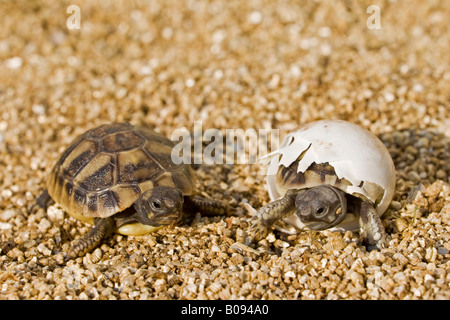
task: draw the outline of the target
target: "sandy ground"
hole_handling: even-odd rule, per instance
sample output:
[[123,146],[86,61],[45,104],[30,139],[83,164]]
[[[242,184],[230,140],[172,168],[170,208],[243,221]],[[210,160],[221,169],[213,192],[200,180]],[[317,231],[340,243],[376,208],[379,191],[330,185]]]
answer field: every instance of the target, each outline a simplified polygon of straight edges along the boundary
[[[449,1],[193,1],[73,1],[1,1],[0,6],[0,299],[450,299],[450,261],[450,118],[450,37],[448,25]],[[397,169],[397,193],[382,220],[391,238],[388,248],[369,252],[359,243],[360,233],[303,232],[288,236],[275,231],[259,242],[250,241],[248,215],[243,202],[258,208],[269,201],[264,178],[264,166],[253,164],[195,166],[201,191],[236,208],[232,217],[191,217],[179,226],[141,237],[115,235],[90,255],[64,263],[64,256],[73,241],[84,235],[91,227],[65,214],[58,205],[31,215],[28,210],[42,190],[51,167],[74,138],[92,127],[117,120],[154,128],[168,136],[178,128],[194,129],[194,121],[202,121],[202,129],[279,129],[282,136],[301,124],[324,118],[344,119],[356,123],[378,135],[390,150]],[[376,3],[381,10],[380,29],[369,29],[367,7]],[[81,29],[69,29],[72,14],[65,11],[71,4],[80,7]]]

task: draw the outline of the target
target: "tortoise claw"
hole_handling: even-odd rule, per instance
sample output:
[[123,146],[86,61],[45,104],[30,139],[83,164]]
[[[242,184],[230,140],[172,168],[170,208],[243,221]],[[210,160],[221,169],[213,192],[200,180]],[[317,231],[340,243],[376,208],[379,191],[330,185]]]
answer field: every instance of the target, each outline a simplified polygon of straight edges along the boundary
[[39,205],[35,203],[36,204],[34,204],[30,207],[29,212],[32,216],[33,215],[40,209],[41,209],[43,208]]
[[359,208],[360,220],[360,225],[362,229],[362,233],[363,243],[365,243],[368,250],[378,249],[382,249],[388,247],[389,241],[388,236],[381,221],[381,220],[373,206],[373,205],[365,201],[362,201]]
[[35,214],[38,210],[42,209],[47,212],[47,208],[53,204],[54,202],[50,196],[48,192],[48,190],[44,190],[41,194],[36,200],[34,204],[30,207],[29,212],[31,214]]
[[257,210],[253,208],[250,204],[246,203],[245,202],[244,206],[252,217],[252,218],[248,220],[251,224],[250,228],[249,229],[249,234],[257,241],[261,240],[267,236],[269,232],[269,228],[264,225],[260,215]]
[[370,243],[367,239],[363,239],[362,242],[366,247],[368,251],[385,249],[386,248],[388,247],[389,240],[387,236],[383,236],[381,239],[375,242]]
[[254,239],[258,241],[264,238],[268,235],[269,231],[267,227],[263,225],[259,217],[255,215],[255,216],[250,219],[251,225],[249,229],[250,234]]
[[249,231],[250,236],[257,240],[261,240],[264,236],[265,230],[266,229],[262,224],[260,218],[259,218],[257,210],[253,208],[250,204],[246,203],[242,204],[248,212],[248,213],[253,217],[247,220],[251,225],[249,228],[248,233]]

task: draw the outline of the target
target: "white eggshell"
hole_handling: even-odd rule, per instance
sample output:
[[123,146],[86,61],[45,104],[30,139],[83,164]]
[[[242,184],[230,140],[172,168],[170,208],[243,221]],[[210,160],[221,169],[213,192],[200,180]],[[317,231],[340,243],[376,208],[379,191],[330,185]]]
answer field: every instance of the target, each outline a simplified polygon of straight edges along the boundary
[[[380,216],[384,213],[393,197],[395,188],[395,168],[391,157],[385,146],[375,135],[355,124],[340,120],[321,120],[304,125],[296,131],[289,134],[283,139],[279,149],[260,159],[264,161],[270,160],[267,175],[268,192],[272,201],[282,197],[285,191],[277,185],[275,178],[279,165],[288,166],[298,159],[300,154],[305,153],[299,162],[298,172],[303,172],[313,163],[323,163],[327,162],[334,167],[336,174],[340,179],[344,178],[352,183],[344,192],[357,196],[361,195],[375,203],[379,192],[384,190],[384,194],[376,209]],[[348,215],[348,219],[344,220],[335,230],[353,230],[359,228],[358,218],[353,215]],[[294,216],[289,218],[285,221],[300,228],[304,225]]]

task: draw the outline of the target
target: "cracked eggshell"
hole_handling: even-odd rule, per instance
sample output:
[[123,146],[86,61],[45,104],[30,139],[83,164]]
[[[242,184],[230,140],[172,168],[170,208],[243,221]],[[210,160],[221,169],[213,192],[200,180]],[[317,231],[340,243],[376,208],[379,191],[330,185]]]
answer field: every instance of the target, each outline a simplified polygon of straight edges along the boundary
[[[299,161],[298,172],[304,172],[313,163],[328,163],[333,166],[339,179],[345,178],[352,184],[342,190],[347,193],[361,198],[365,198],[376,204],[377,213],[381,216],[385,211],[393,197],[395,188],[395,168],[391,157],[386,147],[375,135],[355,124],[340,120],[321,120],[304,125],[284,138],[279,149],[262,158],[262,162],[269,162],[267,177],[268,192],[272,201],[282,197],[287,190],[276,182],[276,174],[280,165],[288,166],[301,157]],[[351,214],[337,227],[330,230],[354,230],[359,228],[358,218]],[[288,223],[300,228],[304,225],[294,216],[288,218]],[[303,188],[309,188],[315,186],[304,184]]]

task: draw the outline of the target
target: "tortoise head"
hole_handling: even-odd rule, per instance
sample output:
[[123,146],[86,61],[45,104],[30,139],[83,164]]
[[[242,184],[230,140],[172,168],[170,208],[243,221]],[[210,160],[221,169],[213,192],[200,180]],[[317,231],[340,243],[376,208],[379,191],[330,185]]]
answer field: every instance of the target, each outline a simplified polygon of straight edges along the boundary
[[164,186],[157,186],[143,193],[134,204],[137,214],[137,220],[143,224],[154,226],[160,226],[169,225],[174,223],[181,219],[182,215],[183,195],[181,191],[175,188]]
[[315,230],[324,230],[333,227],[342,222],[345,217],[347,209],[347,203],[345,193],[337,188],[326,185],[321,185],[309,189],[304,192],[298,194],[296,198],[295,203],[297,210],[297,215],[303,224],[310,229]]

